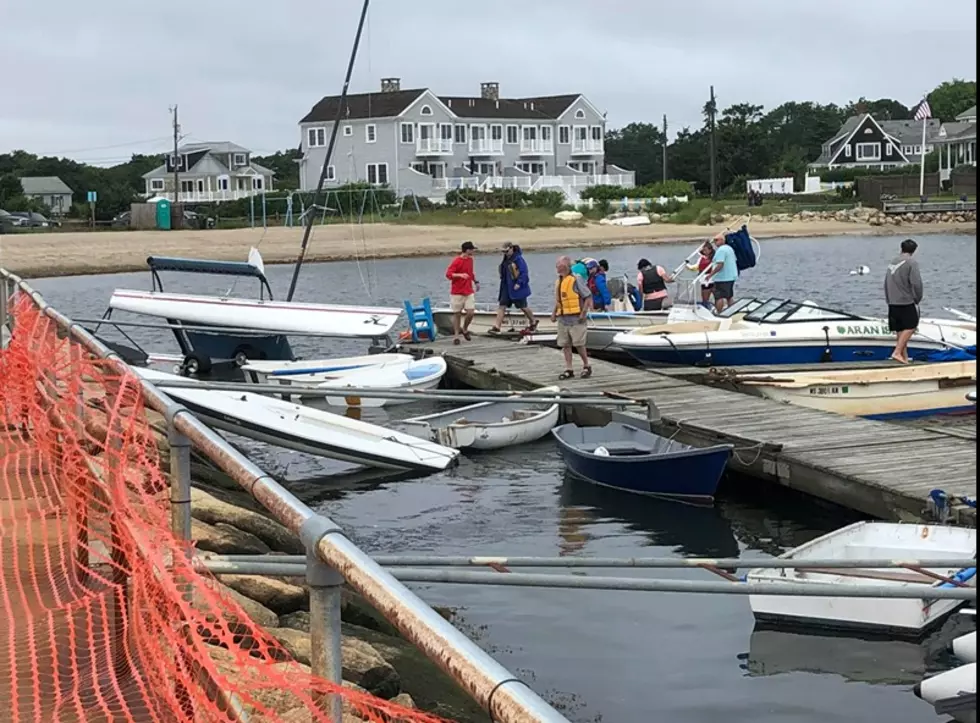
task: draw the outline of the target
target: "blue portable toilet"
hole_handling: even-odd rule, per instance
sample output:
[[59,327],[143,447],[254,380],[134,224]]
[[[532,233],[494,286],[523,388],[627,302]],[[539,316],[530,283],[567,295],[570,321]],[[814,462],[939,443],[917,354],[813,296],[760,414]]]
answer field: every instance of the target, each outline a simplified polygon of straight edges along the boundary
[[156,202],[156,228],[160,230],[171,230],[171,202],[166,199],[161,199]]

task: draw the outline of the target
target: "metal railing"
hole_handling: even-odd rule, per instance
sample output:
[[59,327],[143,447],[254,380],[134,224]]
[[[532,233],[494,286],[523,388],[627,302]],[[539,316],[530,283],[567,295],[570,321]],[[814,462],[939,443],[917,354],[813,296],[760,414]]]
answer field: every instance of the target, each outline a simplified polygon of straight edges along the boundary
[[[341,684],[341,588],[345,580],[406,637],[488,711],[492,719],[503,723],[536,721],[568,723],[567,719],[437,613],[347,538],[342,529],[327,517],[318,515],[219,435],[153,385],[141,379],[146,406],[165,416],[170,448],[172,526],[177,536],[190,540],[191,518],[190,450],[192,446],[248,492],[272,517],[300,538],[306,549],[306,575],[310,588],[311,639],[311,666],[315,674],[335,684]],[[12,286],[25,295],[71,339],[89,352],[105,360],[120,373],[132,373],[127,364],[88,331],[49,305],[38,292],[17,276],[0,267],[0,296],[6,305]],[[4,305],[0,322],[8,314]]]

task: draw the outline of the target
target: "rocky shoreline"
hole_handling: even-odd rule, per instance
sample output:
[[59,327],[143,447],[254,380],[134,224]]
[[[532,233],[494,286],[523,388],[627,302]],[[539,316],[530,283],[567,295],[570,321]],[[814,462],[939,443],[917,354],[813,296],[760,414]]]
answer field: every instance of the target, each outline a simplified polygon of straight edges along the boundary
[[[354,590],[345,585],[342,594],[342,643],[344,684],[406,707],[412,707],[462,723],[485,720],[486,713],[448,676],[435,666]],[[296,536],[262,512],[245,492],[209,469],[205,474],[207,482],[195,480],[192,490],[192,538],[200,555],[268,554],[272,555],[303,554],[303,547]],[[304,578],[233,575],[215,575],[220,591],[237,602],[253,621],[278,640],[295,661],[305,666],[310,665],[310,643],[309,592]],[[438,610],[445,618],[452,620],[451,611]],[[203,471],[198,463],[194,465],[195,473]]]
[[[976,212],[967,210],[955,212],[908,214],[887,214],[877,209],[865,207],[832,211],[801,211],[794,213],[782,213],[751,216],[752,225],[799,223],[799,224],[824,224],[833,222],[847,224],[866,224],[871,227],[912,225],[919,226],[929,224],[962,227],[976,223]],[[745,216],[727,214],[715,214],[710,219],[713,224],[726,224],[740,220]],[[652,223],[666,222],[670,215],[648,214]],[[630,214],[615,214],[612,218],[624,217]]]

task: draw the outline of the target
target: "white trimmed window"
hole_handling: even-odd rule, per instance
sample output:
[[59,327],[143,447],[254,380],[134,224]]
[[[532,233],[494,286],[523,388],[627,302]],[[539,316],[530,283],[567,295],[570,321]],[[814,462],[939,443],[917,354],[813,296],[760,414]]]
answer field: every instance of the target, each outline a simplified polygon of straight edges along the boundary
[[519,127],[516,125],[506,125],[506,143],[509,144],[514,145],[519,143]]
[[892,154],[893,149],[891,144],[888,142],[885,146],[885,155],[890,157]]
[[365,143],[375,143],[377,139],[377,129],[375,124],[367,124],[365,127]]
[[494,124],[490,126],[491,141],[502,141],[503,137],[503,126],[499,124]]
[[400,124],[400,139],[402,144],[415,144],[415,131],[414,124],[410,122],[404,122]]
[[308,129],[308,147],[321,147],[326,145],[325,128],[319,127]]
[[467,144],[467,127],[464,125],[455,125],[455,142],[458,144]]
[[163,191],[165,187],[164,179],[154,178],[156,179],[150,179],[150,187],[149,185],[151,191]]
[[429,116],[433,115],[432,108],[428,105],[423,105],[419,111],[421,116]]
[[574,117],[577,119],[583,119],[587,116],[586,115],[584,110],[580,108],[580,109],[576,110]]
[[570,127],[566,125],[563,125],[558,127],[558,144],[570,144]]
[[327,166],[325,180],[329,182],[336,181],[336,170],[334,165]]
[[601,142],[603,139],[603,131],[602,126],[591,126],[590,131],[591,135],[591,139],[596,142]]
[[246,154],[241,153],[237,153],[233,155],[233,165],[238,166],[243,166],[247,164],[247,159]]
[[442,123],[439,127],[440,139],[451,143],[453,140],[453,125],[449,123]]
[[881,143],[858,143],[856,146],[856,160],[861,161],[876,161],[881,159]]
[[262,176],[252,176],[252,188],[255,190],[262,190],[264,186],[264,180]]
[[218,176],[216,182],[217,190],[222,191],[228,191],[230,187],[230,180],[228,176]]
[[844,154],[845,158],[851,158],[852,154],[852,148],[850,144],[849,144],[845,146],[844,150]]
[[353,135],[353,129],[351,125],[344,125],[343,128],[343,134],[345,137],[349,137]]
[[366,176],[367,182],[373,185],[383,185],[388,183],[388,163],[371,163],[366,165]]

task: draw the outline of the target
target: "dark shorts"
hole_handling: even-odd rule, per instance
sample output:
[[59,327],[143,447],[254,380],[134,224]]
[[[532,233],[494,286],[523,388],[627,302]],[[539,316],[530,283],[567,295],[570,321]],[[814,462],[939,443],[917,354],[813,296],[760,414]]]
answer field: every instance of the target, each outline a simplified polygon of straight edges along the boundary
[[734,281],[714,281],[712,290],[715,300],[731,300],[734,296]]
[[521,310],[526,309],[528,305],[527,298],[515,300],[507,299],[502,299],[498,301],[500,307],[505,308],[510,308],[512,307]]
[[888,318],[889,329],[893,332],[898,332],[912,330],[918,327],[920,318],[917,306],[913,305],[889,305]]
[[659,311],[663,309],[664,298],[662,296],[661,298],[651,299],[647,299],[643,301],[643,311]]

